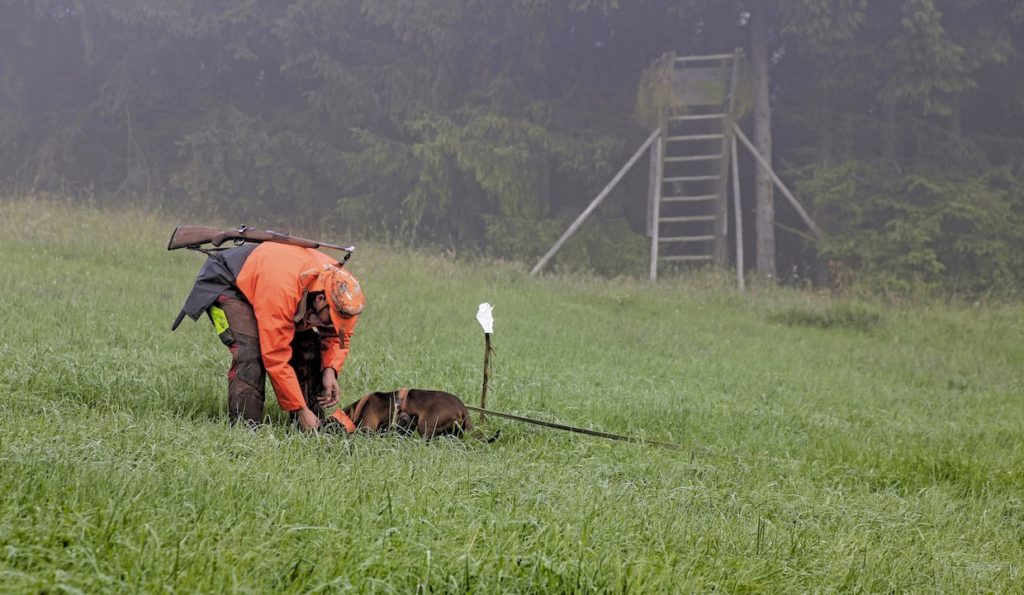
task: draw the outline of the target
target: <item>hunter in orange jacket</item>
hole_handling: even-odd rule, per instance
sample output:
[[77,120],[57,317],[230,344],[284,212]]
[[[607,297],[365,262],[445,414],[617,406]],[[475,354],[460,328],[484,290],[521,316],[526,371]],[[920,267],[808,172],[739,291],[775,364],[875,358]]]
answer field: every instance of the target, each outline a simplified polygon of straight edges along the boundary
[[[249,244],[212,254],[201,270],[183,311],[194,319],[206,311],[234,356],[229,374],[229,415],[234,421],[241,417],[258,424],[261,417],[265,375],[269,375],[282,410],[295,414],[303,428],[315,428],[320,424],[308,416],[312,411],[322,421],[323,407],[336,404],[339,394],[337,380],[348,354],[352,335],[365,301],[359,282],[334,259],[317,250],[269,242],[260,244]],[[325,398],[310,378],[321,373]],[[259,370],[254,370],[254,358],[259,358]],[[302,379],[296,372],[297,367],[303,368]]]

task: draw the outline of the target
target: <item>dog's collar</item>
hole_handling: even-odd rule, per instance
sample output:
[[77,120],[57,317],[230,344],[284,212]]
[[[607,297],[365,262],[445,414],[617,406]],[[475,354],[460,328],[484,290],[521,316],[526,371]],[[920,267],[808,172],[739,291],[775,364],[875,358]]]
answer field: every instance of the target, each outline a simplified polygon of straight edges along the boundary
[[399,414],[406,411],[407,398],[410,388],[403,387],[394,393],[394,407],[391,416],[390,425],[395,426],[399,418]]
[[402,386],[395,394],[395,409],[396,413],[406,411],[407,399],[410,389]]

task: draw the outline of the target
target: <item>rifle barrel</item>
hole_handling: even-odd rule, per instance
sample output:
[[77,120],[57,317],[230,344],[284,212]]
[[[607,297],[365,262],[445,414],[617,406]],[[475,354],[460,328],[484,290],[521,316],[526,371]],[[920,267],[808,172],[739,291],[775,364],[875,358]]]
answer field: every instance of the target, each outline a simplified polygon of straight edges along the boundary
[[218,228],[199,226],[177,226],[174,231],[168,244],[168,250],[198,246],[209,243],[215,247],[219,247],[228,240],[238,239],[253,242],[263,242],[268,241],[310,248],[327,248],[346,252],[350,254],[355,251],[355,246],[342,246],[293,236],[289,234],[271,231],[259,231],[243,227],[235,230],[226,231]]

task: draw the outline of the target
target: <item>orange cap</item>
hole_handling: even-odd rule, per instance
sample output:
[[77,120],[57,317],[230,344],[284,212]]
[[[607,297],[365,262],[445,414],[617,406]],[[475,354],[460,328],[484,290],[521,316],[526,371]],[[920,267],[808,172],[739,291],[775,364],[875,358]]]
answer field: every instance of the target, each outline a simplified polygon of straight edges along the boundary
[[323,264],[319,270],[312,269],[303,273],[301,277],[303,286],[309,291],[324,291],[330,305],[330,315],[334,329],[340,333],[344,325],[341,319],[356,317],[362,312],[365,305],[365,296],[357,279],[347,270],[341,267],[330,264]]
[[320,276],[323,281],[325,293],[332,305],[332,309],[345,316],[355,316],[361,313],[365,305],[365,297],[357,280],[347,269],[331,265],[325,265],[323,271]]

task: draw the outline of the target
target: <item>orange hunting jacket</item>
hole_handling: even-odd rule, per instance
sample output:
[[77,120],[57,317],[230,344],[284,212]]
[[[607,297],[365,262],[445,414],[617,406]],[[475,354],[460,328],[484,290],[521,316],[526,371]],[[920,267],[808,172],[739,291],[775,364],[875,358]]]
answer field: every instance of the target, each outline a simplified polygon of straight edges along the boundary
[[[289,412],[298,410],[306,406],[295,371],[289,364],[292,354],[291,344],[296,330],[294,318],[304,291],[301,274],[326,264],[336,264],[336,260],[317,250],[269,242],[257,246],[248,257],[238,274],[235,284],[252,306],[257,321],[262,358],[281,408]],[[343,327],[332,333],[320,327],[322,366],[333,368],[339,375],[349,352],[350,343],[358,317],[346,318]]]

